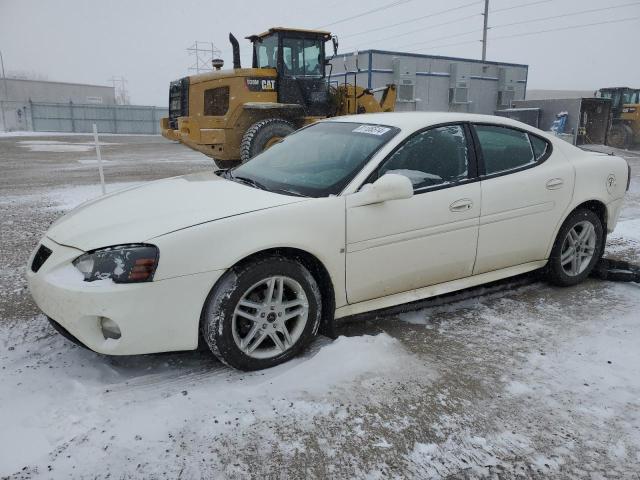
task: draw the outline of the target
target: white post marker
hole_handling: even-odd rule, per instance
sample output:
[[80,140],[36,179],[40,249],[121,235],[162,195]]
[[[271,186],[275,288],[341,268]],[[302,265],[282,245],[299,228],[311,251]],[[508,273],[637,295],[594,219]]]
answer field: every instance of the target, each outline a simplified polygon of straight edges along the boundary
[[99,173],[101,185],[102,193],[104,196],[106,194],[106,190],[102,162],[100,148],[98,137],[97,127],[95,123],[93,125],[93,132],[98,163]]

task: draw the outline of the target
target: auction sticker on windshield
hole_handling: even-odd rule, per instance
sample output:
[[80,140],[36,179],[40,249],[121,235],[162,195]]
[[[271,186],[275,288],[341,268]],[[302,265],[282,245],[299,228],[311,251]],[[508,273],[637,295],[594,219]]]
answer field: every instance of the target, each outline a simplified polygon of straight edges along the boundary
[[368,125],[362,125],[353,130],[353,132],[361,133],[365,133],[375,135],[382,135],[391,130],[387,127]]

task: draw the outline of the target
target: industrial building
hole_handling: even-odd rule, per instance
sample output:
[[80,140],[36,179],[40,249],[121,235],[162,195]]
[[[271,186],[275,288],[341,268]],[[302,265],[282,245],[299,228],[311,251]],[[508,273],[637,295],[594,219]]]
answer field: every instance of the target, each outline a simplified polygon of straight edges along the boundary
[[29,101],[38,102],[65,103],[111,105],[116,104],[114,87],[110,86],[60,82],[6,78],[6,92],[5,84],[1,85],[4,100],[10,100],[24,103]]
[[71,104],[84,105],[112,105],[116,104],[114,87],[109,86],[22,79],[12,78],[3,78],[0,87],[0,106],[2,115],[0,115],[0,125],[5,130],[33,130],[32,111],[33,103],[62,104],[67,106]]
[[99,131],[105,133],[131,133],[158,134],[160,118],[167,115],[167,109],[147,106],[117,105],[116,92],[113,86],[17,79],[11,78],[2,78],[0,85],[0,130],[13,131],[32,131],[90,133],[95,122]]
[[525,99],[528,69],[527,65],[438,56],[378,50],[366,50],[360,52],[340,54],[332,59],[331,81],[339,83],[345,82],[375,89],[394,82],[398,88],[398,98],[395,111],[450,111],[489,114],[493,114],[495,110],[510,107],[513,101]]

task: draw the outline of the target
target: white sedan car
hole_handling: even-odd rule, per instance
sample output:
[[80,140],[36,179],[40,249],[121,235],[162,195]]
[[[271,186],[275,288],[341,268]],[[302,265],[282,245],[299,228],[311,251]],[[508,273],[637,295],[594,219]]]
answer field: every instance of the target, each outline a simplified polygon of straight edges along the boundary
[[502,117],[449,113],[389,113],[338,117],[305,127],[238,168],[165,179],[108,195],[82,205],[57,221],[48,231],[29,260],[28,279],[32,296],[57,330],[98,353],[120,355],[196,349],[201,339],[221,361],[246,371],[273,366],[294,356],[324,327],[333,326],[334,319],[409,302],[544,268],[551,283],[573,286],[587,277],[603,251],[606,234],[614,229],[631,174],[626,161],[614,156],[585,152],[542,131]]

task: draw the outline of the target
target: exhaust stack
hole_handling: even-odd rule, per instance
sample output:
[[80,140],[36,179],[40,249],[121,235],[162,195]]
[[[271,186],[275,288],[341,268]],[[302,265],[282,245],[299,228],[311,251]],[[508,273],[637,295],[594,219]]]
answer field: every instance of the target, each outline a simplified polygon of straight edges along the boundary
[[240,57],[240,53],[239,44],[235,36],[231,33],[229,33],[229,40],[232,45],[233,57],[233,68],[235,69],[239,69],[241,68]]

